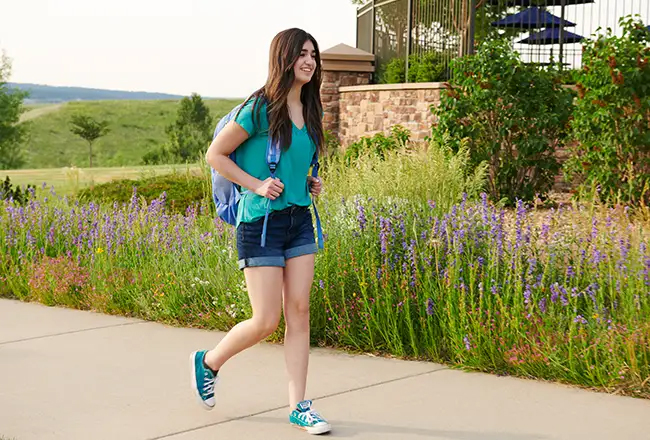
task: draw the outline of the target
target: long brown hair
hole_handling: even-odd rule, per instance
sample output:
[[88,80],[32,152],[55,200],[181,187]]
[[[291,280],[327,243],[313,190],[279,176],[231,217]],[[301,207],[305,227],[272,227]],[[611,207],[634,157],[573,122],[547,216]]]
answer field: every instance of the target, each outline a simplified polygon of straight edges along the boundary
[[287,98],[295,79],[294,66],[301,54],[304,43],[309,40],[314,44],[316,63],[314,73],[309,83],[304,84],[301,91],[301,100],[303,104],[303,115],[308,132],[320,153],[324,152],[324,134],[322,122],[322,104],[320,94],[322,79],[321,61],[319,47],[314,37],[302,29],[292,28],[278,33],[272,41],[270,48],[268,77],[265,85],[250,96],[247,100],[254,99],[253,112],[258,122],[260,107],[259,102],[262,98],[267,104],[267,113],[269,124],[269,136],[286,150],[291,145],[292,137],[292,122],[289,115],[287,103]]

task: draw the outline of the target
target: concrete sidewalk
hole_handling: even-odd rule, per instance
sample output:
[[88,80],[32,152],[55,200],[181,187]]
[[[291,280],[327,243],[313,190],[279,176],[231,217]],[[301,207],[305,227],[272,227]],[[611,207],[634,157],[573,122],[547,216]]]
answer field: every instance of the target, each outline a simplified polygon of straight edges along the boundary
[[[232,359],[222,371],[222,379],[217,389],[217,407],[211,411],[202,410],[189,387],[188,356],[193,349],[212,347],[224,334],[191,329],[180,329],[149,322],[0,299],[0,438],[20,440],[76,439],[91,440],[167,439],[174,440],[233,439],[303,439],[312,437],[288,426],[287,389],[282,345],[260,344]],[[650,440],[650,401],[619,397],[547,383],[450,370],[439,365],[350,355],[330,350],[313,349],[307,395],[315,400],[315,408],[333,424],[333,432],[325,437],[359,439],[516,440],[586,439],[593,440]]]

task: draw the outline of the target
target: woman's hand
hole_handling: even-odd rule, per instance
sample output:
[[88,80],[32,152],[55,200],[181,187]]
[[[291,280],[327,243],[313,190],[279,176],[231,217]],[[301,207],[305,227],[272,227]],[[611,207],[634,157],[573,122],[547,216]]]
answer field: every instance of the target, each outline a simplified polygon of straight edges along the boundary
[[255,193],[260,196],[268,198],[271,200],[275,200],[283,191],[284,185],[278,178],[274,179],[270,177],[263,181],[261,185],[255,189]]
[[310,192],[313,196],[317,196],[321,194],[322,188],[322,184],[320,179],[319,178],[315,178],[311,176],[308,176],[307,181],[308,179],[308,184],[310,188]]

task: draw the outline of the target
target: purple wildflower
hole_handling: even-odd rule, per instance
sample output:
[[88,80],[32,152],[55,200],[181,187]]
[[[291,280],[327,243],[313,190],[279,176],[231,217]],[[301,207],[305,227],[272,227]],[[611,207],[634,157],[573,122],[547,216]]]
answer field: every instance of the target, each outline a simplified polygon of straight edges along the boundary
[[361,231],[364,231],[367,223],[367,221],[365,213],[365,209],[363,205],[359,202],[357,200],[357,207],[358,213],[357,217]]
[[574,272],[573,266],[568,266],[567,271],[567,277],[570,279],[574,278],[576,275],[575,270]]
[[463,339],[465,346],[466,350],[469,351],[471,350],[471,345],[469,339],[467,335],[465,335],[465,337]]
[[539,302],[538,305],[542,313],[546,313],[547,307],[546,308],[547,302],[546,298],[542,298]]
[[380,217],[380,232],[381,252],[383,255],[387,254],[388,242],[388,235],[390,232],[391,227],[390,224],[390,220],[382,217]]
[[531,288],[529,284],[526,284],[525,290],[524,293],[524,302],[527,306],[530,302],[531,294]]
[[577,315],[574,319],[574,323],[579,323],[585,325],[587,324],[587,320],[582,316],[581,315]]
[[432,299],[430,298],[427,299],[427,304],[426,311],[429,316],[432,316],[434,313],[434,303]]

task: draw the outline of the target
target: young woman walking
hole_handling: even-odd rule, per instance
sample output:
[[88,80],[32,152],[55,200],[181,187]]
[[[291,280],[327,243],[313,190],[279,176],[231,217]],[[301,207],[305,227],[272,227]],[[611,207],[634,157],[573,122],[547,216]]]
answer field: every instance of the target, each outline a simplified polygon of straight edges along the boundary
[[[322,80],[320,55],[317,41],[305,31],[293,28],[279,33],[271,42],[268,78],[265,85],[250,96],[237,114],[217,135],[206,153],[206,160],[218,173],[241,187],[242,193],[237,212],[237,247],[240,267],[243,271],[253,312],[252,318],[233,327],[214,349],[191,353],[192,387],[203,405],[209,410],[215,406],[215,386],[219,379],[219,371],[230,358],[265,339],[277,329],[283,308],[286,325],[284,345],[286,366],[289,379],[290,423],[312,434],[320,434],[330,431],[330,424],[312,409],[312,401],[305,399],[310,343],[309,319],[310,289],[313,282],[315,255],[318,249],[314,236],[310,195],[317,196],[321,191],[321,181],[308,175],[314,152],[323,150],[324,142],[320,89]],[[266,160],[267,144],[270,139],[281,147],[281,158],[273,177]],[[270,212],[266,230],[264,226],[267,203]],[[237,164],[228,157],[236,149]]]

